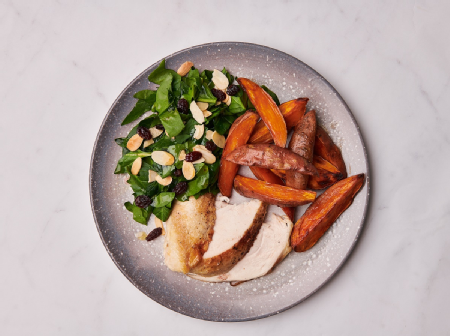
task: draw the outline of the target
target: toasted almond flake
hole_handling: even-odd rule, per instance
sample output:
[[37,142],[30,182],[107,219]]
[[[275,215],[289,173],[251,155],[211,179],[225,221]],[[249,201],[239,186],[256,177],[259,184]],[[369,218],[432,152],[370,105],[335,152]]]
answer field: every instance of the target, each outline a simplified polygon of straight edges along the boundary
[[181,161],[185,160],[186,154],[185,150],[181,150],[179,154],[178,160]]
[[184,161],[183,163],[182,170],[183,176],[188,180],[192,180],[195,176],[195,169],[193,163],[191,162]]
[[168,166],[173,164],[175,160],[175,159],[172,154],[169,153],[164,151],[153,151],[151,155],[152,158],[157,164],[164,165]]
[[140,240],[143,241],[145,241],[147,234],[146,232],[142,231],[141,232],[135,233],[135,237]]
[[162,220],[157,217],[156,216],[154,221],[155,223],[156,228],[157,227],[162,228],[162,235],[165,235],[165,232]]
[[212,152],[210,151],[203,145],[196,145],[193,147],[193,151],[194,151],[204,152],[202,151]]
[[221,90],[225,89],[229,86],[229,82],[227,77],[220,71],[216,69],[214,69],[213,73],[212,80],[217,88]]
[[224,101],[229,107],[231,103],[231,96],[227,95],[225,100]]
[[192,164],[196,164],[205,162],[205,160],[203,156],[201,156],[203,157],[197,160],[192,162]]
[[207,164],[211,164],[215,162],[216,160],[216,158],[214,154],[213,154],[202,145],[197,145],[195,146],[194,146],[193,150],[202,153],[202,156]]
[[216,131],[208,130],[206,133],[206,134],[205,138],[209,140],[212,140],[213,136],[213,133]]
[[196,102],[197,105],[201,111],[207,110],[209,105],[209,104],[205,102]]
[[171,184],[172,180],[172,177],[170,176],[167,177],[163,179],[164,178],[161,178],[158,174],[156,177],[156,181],[160,184],[164,186],[166,186],[170,184]]
[[181,65],[177,71],[177,72],[180,76],[184,76],[189,72],[191,68],[194,64],[193,62],[189,61],[187,61]]
[[212,137],[213,142],[220,148],[224,148],[226,140],[224,136],[215,131],[214,130]]
[[137,134],[136,134],[132,136],[127,143],[127,149],[129,149],[131,151],[136,151],[141,145],[144,139]]
[[206,118],[212,115],[212,113],[210,111],[206,110],[204,110],[203,113],[204,117]]
[[145,148],[153,144],[154,142],[154,140],[152,139],[148,139],[150,140],[145,140],[143,146],[143,148]]
[[163,133],[163,131],[156,128],[157,127],[153,127],[149,129],[153,139],[154,138],[155,138],[159,136]]
[[158,174],[158,173],[152,170],[150,170],[148,171],[149,175],[149,183],[155,181],[156,181],[156,177]]
[[133,175],[137,175],[139,172],[142,166],[142,159],[143,158],[139,157],[134,160],[134,161],[131,168],[131,172]]
[[215,106],[217,106],[221,104],[223,102],[217,101],[215,104]]
[[204,125],[196,125],[194,126],[195,128],[195,134],[194,132],[193,138],[197,139],[201,139],[202,135],[203,137],[204,131]]
[[190,105],[190,110],[192,114],[194,119],[200,124],[203,124],[205,120],[205,118],[202,111],[201,110],[197,105],[195,101],[192,101]]

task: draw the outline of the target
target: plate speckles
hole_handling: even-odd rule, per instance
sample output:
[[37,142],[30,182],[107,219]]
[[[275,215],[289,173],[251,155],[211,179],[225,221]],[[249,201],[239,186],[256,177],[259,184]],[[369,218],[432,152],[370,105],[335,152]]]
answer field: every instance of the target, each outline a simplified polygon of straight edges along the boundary
[[[147,81],[148,74],[156,68],[159,61],[148,68],[129,84],[115,101],[105,118],[98,134],[91,158],[90,177],[91,206],[100,236],[109,254],[119,269],[138,289],[157,302],[177,312],[200,319],[215,321],[241,321],[257,319],[277,314],[301,302],[315,292],[335,274],[349,255],[362,228],[369,199],[369,183],[367,154],[357,125],[348,107],[333,87],[320,75],[305,64],[290,55],[267,47],[246,43],[225,42],[207,44],[186,49],[166,57],[166,66],[175,70],[188,59],[200,70],[227,67],[233,75],[248,77],[261,85],[265,84],[277,93],[282,102],[299,97],[311,98],[307,108],[316,110],[320,125],[324,126],[341,149],[348,168],[354,174],[363,172],[367,174],[366,182],[353,204],[336,222],[314,248],[304,253],[292,253],[270,274],[259,279],[247,282],[235,287],[225,283],[213,284],[196,281],[167,269],[163,261],[163,239],[159,238],[150,243],[139,241],[134,234],[140,231],[148,232],[155,227],[152,219],[147,228],[135,222],[129,212],[123,207],[123,203],[132,199],[130,187],[124,182],[123,176],[112,174],[121,152],[113,139],[126,135],[135,123],[123,127],[119,124],[135,104],[134,93],[143,89],[156,89],[155,85]],[[240,174],[251,176],[248,169],[241,169]],[[237,194],[232,200],[236,202],[243,201]],[[303,206],[297,214],[297,218],[307,207]],[[280,211],[275,207],[271,207],[270,211]]]

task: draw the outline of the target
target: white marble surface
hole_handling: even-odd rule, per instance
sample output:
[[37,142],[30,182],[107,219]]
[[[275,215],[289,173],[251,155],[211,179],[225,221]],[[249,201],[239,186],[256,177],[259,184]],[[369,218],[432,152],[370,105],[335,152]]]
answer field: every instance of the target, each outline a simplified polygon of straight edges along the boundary
[[[140,1],[132,2],[90,1],[31,1],[0,1],[0,138],[1,146],[0,199],[0,329],[2,335],[183,335],[189,331],[215,335],[271,335],[275,333],[321,335],[442,335],[450,333],[450,192],[449,166],[450,162],[450,1],[260,1],[234,2]],[[334,85],[350,106],[361,128],[369,151],[372,173],[372,200],[365,230],[351,258],[331,282],[308,300],[287,312],[264,320],[235,324],[204,322],[177,314],[150,300],[129,283],[109,258],[98,236],[90,209],[88,183],[89,161],[96,133],[110,105],[125,86],[146,67],[172,52],[201,43],[226,40],[252,42],[270,46],[294,55],[317,70]]]

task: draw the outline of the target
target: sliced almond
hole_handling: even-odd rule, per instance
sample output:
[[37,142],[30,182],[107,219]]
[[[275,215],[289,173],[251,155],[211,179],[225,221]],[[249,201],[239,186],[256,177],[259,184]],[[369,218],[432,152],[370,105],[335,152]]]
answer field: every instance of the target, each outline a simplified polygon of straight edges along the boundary
[[135,237],[140,240],[142,241],[146,240],[147,234],[146,232],[142,231],[141,232],[135,233]]
[[202,135],[203,137],[204,131],[204,125],[196,125],[194,126],[195,128],[195,134],[194,132],[193,138],[197,139],[201,139]]
[[230,97],[227,93],[226,95],[226,99],[224,101],[228,107],[229,105],[230,107],[231,101],[231,95]]
[[215,144],[220,148],[224,148],[226,140],[224,136],[215,131],[214,131],[212,135],[212,139]]
[[214,131],[210,130],[209,129],[206,133],[206,134],[205,138],[209,140],[212,140]]
[[140,134],[135,134],[128,140],[127,144],[127,148],[131,151],[136,151],[141,145],[143,141],[143,138],[138,135]]
[[162,220],[157,217],[156,216],[154,221],[155,223],[156,228],[157,227],[162,228],[162,235],[165,235],[165,232]]
[[161,178],[158,174],[156,177],[156,181],[160,184],[164,186],[166,186],[170,184],[171,184],[172,180],[172,177],[170,176],[167,177],[163,179],[164,178]]
[[197,151],[201,152],[201,153],[205,151],[208,152],[212,152],[210,151],[203,145],[196,145],[193,147],[193,151]]
[[152,139],[148,140],[145,140],[143,146],[143,148],[145,148],[153,144],[154,142],[154,140]]
[[186,156],[186,154],[185,150],[181,150],[179,154],[178,160],[181,161],[185,160]]
[[211,164],[215,162],[216,160],[216,158],[214,154],[213,154],[203,146],[201,145],[198,145],[194,146],[193,150],[202,153],[203,158],[204,158],[206,163],[209,164]]
[[156,177],[158,174],[158,173],[152,170],[149,170],[148,173],[149,173],[148,180],[149,178],[149,183],[155,181],[156,181]]
[[156,128],[157,127],[153,127],[149,129],[153,139],[154,138],[155,138],[159,136],[163,133],[163,131]]
[[209,105],[208,103],[204,102],[196,102],[197,106],[199,107],[201,111],[207,110]]
[[227,77],[220,71],[216,69],[214,69],[213,73],[212,80],[217,88],[221,90],[226,89],[229,85],[229,81]]
[[190,110],[193,116],[193,117],[199,124],[203,124],[205,120],[203,113],[196,103],[195,101],[192,101],[190,105]]
[[190,61],[187,61],[181,65],[177,71],[177,73],[181,76],[185,76],[190,70],[194,64]]
[[154,161],[158,164],[168,166],[173,164],[175,160],[174,156],[171,154],[167,152],[163,151],[154,151],[151,156],[153,160]]
[[139,157],[134,160],[134,161],[131,168],[131,172],[133,175],[137,175],[139,172],[142,166],[142,159],[143,158]]
[[212,115],[213,114],[209,111],[207,110],[203,110],[205,111],[202,111],[205,118],[206,118]]
[[192,180],[195,176],[195,169],[193,163],[191,162],[184,161],[183,163],[182,170],[183,176],[188,180]]
[[192,164],[197,164],[205,162],[205,160],[203,156],[201,156],[203,157],[197,160],[192,162]]

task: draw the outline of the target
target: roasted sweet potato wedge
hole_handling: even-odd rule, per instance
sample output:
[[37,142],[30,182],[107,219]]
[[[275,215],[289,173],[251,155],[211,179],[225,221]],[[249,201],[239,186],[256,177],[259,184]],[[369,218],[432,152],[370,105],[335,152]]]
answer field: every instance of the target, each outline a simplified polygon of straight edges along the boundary
[[286,170],[282,170],[272,169],[271,170],[274,174],[278,176],[282,179],[285,179],[286,177]]
[[292,189],[288,187],[248,178],[237,174],[234,181],[234,187],[237,192],[242,195],[251,198],[255,198],[267,203],[277,205],[281,207],[294,207],[312,202],[316,198],[316,193],[313,191]]
[[311,176],[308,181],[308,189],[319,190],[326,188],[332,185],[338,181],[343,179],[345,176],[332,164],[321,157],[316,155],[314,155],[313,159],[313,163],[317,170],[319,175],[317,176]]
[[[315,138],[316,134],[316,115],[314,109],[305,114],[295,128],[289,143],[288,148],[305,159],[309,162],[312,162]],[[297,189],[306,189],[307,187],[309,176],[293,170],[286,171],[286,186],[288,186]]]
[[[230,129],[228,137],[227,137],[223,152],[223,156],[241,146],[246,144],[260,116],[254,112],[248,111],[236,119]],[[221,160],[220,165],[218,181],[218,186],[222,194],[230,198],[232,190],[234,177],[237,173],[239,166],[231,161]]]
[[[274,184],[283,185],[284,185],[284,183],[282,179],[271,171],[271,170],[259,167],[253,166],[248,168],[250,168],[250,169],[253,173],[259,180]],[[295,207],[282,207],[282,209],[285,213],[291,220],[292,221],[294,221],[295,211]]]
[[271,144],[248,144],[237,148],[229,154],[223,155],[224,159],[240,165],[251,166],[257,166],[269,169],[276,169],[295,170],[310,175],[317,174],[317,170],[311,163],[307,162],[304,158],[288,149],[279,147]]
[[[297,124],[305,113],[306,105],[309,99],[307,98],[299,98],[297,99],[291,100],[280,105],[279,109],[284,118],[286,123],[287,131],[288,132]],[[254,130],[248,142],[251,143],[272,143],[273,139],[271,135],[269,130],[262,119],[256,125]]]
[[308,208],[302,217],[295,224],[291,237],[291,245],[296,252],[303,252],[313,247],[335,221],[352,203],[355,195],[360,189],[363,184],[365,178],[365,174],[359,174],[345,179],[336,183],[319,196]]
[[322,127],[318,126],[317,128],[314,149],[314,155],[320,156],[338,168],[339,171],[346,179],[347,175],[346,166],[344,161],[340,150],[335,143],[334,143],[329,135]]
[[236,79],[246,93],[263,121],[269,130],[276,145],[284,148],[287,141],[287,129],[285,120],[278,107],[269,94],[258,85],[249,79],[243,77]]

